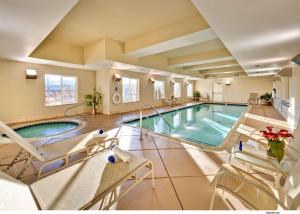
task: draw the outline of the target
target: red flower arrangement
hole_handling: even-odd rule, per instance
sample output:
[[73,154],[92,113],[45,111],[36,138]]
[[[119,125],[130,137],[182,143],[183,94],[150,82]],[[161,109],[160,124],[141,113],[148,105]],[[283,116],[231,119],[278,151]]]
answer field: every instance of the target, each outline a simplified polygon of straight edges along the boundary
[[273,132],[273,127],[271,126],[267,126],[266,129],[268,130],[264,131],[260,131],[264,137],[268,140],[268,147],[269,145],[268,154],[272,157],[277,158],[277,159],[279,163],[282,159],[284,155],[285,139],[290,138],[294,138],[292,134],[290,134],[287,130],[283,129],[279,130],[280,131]]

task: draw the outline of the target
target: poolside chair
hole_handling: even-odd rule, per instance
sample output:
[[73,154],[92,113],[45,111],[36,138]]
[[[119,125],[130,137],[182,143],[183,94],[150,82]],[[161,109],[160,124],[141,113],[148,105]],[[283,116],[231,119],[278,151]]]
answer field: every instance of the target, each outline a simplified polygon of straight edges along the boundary
[[[82,162],[77,163],[54,174],[50,175],[35,182],[30,185],[26,185],[4,173],[0,171],[0,210],[35,210],[39,209],[44,210],[63,210],[98,209],[107,209],[140,183],[145,178],[150,175],[152,176],[152,187],[154,188],[153,166],[152,162],[148,160],[130,153],[130,161],[127,163],[120,161],[114,164],[107,162],[109,151],[104,151]],[[129,185],[122,186],[128,179],[132,179]]]
[[249,96],[248,100],[248,104],[251,105],[258,107],[260,106],[260,96],[259,98],[258,93],[250,93]]
[[232,195],[241,201],[241,203],[249,209],[262,210],[266,210],[287,209],[294,210],[299,209],[300,203],[300,161],[298,161],[289,175],[287,179],[284,187],[283,196],[285,198],[278,199],[270,187],[266,183],[243,170],[234,166],[228,164],[224,164],[211,183],[214,187],[212,198],[211,197],[210,209],[214,209],[213,208],[214,201],[217,189],[220,189]]
[[[79,136],[75,138],[55,143],[50,144],[42,147],[37,147],[32,144],[18,134],[4,123],[0,121],[0,131],[4,134],[10,138],[11,143],[17,143],[21,148],[19,152],[15,155],[9,163],[1,164],[0,166],[6,168],[3,170],[8,170],[18,165],[18,169],[15,169],[15,174],[16,178],[21,179],[25,171],[30,165],[37,170],[37,179],[38,179],[68,166],[75,163],[83,160],[90,156],[102,151],[113,143],[118,144],[118,138],[116,137],[117,131],[113,130],[108,132],[107,137],[94,137],[94,134],[98,132],[95,131]],[[56,167],[50,170],[49,171],[49,167],[55,163],[60,163],[61,162],[60,167]],[[79,158],[72,160],[72,156],[73,157],[80,154]],[[23,163],[20,167],[20,163]],[[47,172],[44,171],[48,170]]]

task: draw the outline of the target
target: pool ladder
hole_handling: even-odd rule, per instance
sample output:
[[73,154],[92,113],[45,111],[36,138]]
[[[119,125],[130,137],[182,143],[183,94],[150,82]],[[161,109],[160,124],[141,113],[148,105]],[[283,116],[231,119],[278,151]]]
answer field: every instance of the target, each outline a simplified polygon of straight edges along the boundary
[[[140,109],[140,124],[139,122],[140,130],[140,140],[144,139],[143,138],[142,134],[142,130],[143,126],[142,127],[143,115],[143,111],[146,107],[150,107],[151,108],[165,121],[169,128],[169,131],[171,131],[171,127],[173,129],[175,129],[162,115],[153,105],[147,104],[145,105],[143,105]],[[147,132],[146,133],[147,135]]]

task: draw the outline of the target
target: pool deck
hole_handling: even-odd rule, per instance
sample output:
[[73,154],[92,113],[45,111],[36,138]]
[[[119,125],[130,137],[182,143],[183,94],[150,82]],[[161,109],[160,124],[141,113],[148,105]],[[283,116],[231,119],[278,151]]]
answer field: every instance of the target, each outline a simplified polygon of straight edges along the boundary
[[[147,179],[117,202],[111,209],[124,210],[202,210],[208,209],[213,189],[210,182],[216,174],[223,163],[228,163],[229,154],[226,149],[219,151],[207,151],[195,146],[184,143],[180,143],[173,140],[150,132],[147,136],[143,135],[143,141],[139,139],[140,130],[126,126],[118,126],[119,122],[133,119],[139,116],[139,112],[131,112],[127,113],[114,115],[99,115],[83,118],[87,122],[87,126],[79,131],[66,136],[65,134],[64,138],[70,138],[76,135],[84,133],[101,128],[105,130],[115,129],[119,129],[118,136],[120,140],[120,147],[133,153],[149,159],[154,163],[155,191],[151,187],[151,180]],[[259,130],[264,129],[266,125],[272,125],[279,128],[286,127],[286,123],[283,117],[271,106],[262,106],[259,108],[252,107],[246,116],[247,118],[244,124]],[[219,192],[215,202],[214,209],[245,209],[243,205],[229,195]],[[1,159],[5,154],[15,151],[16,147],[9,148],[3,144],[0,148]],[[196,104],[194,102],[175,107],[169,106],[159,108],[159,112],[168,111],[179,107]],[[258,172],[253,171],[253,174],[264,179],[270,180],[271,178]],[[145,110],[145,114],[152,114],[153,110]],[[240,136],[240,139],[246,140],[245,136]],[[132,181],[128,181],[124,186],[128,185]]]

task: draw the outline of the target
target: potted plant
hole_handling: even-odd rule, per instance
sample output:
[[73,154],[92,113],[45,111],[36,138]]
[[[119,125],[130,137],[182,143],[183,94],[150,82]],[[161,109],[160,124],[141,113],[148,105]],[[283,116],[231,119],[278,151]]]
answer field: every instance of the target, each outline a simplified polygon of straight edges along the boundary
[[103,94],[99,92],[94,88],[93,93],[85,95],[85,101],[87,106],[92,107],[92,115],[95,115],[97,112],[97,110],[102,103]]
[[200,92],[198,91],[194,91],[193,94],[193,100],[195,101],[199,101],[199,100],[201,96]]
[[262,135],[268,140],[268,154],[269,156],[277,159],[279,163],[283,158],[284,156],[285,140],[287,138],[293,138],[293,134],[292,136],[287,130],[282,129],[276,132],[273,132],[273,128],[272,126],[268,126],[266,131],[261,131]]
[[270,93],[266,93],[262,95],[261,94],[260,99],[265,102],[269,105],[271,105],[271,100],[272,94]]

